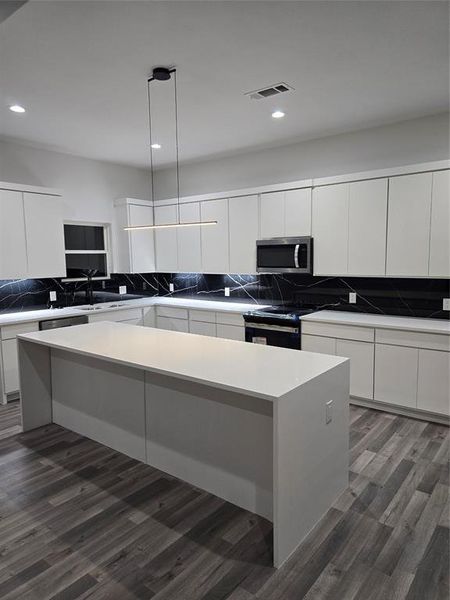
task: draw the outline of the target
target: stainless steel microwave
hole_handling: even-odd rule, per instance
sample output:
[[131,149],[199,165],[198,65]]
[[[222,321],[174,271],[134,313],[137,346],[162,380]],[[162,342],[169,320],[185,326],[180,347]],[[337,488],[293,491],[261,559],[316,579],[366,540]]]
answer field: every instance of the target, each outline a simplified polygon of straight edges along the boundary
[[284,238],[275,238],[260,240],[256,241],[257,247],[257,272],[266,273],[312,273],[313,263],[313,239],[310,237],[286,237]]

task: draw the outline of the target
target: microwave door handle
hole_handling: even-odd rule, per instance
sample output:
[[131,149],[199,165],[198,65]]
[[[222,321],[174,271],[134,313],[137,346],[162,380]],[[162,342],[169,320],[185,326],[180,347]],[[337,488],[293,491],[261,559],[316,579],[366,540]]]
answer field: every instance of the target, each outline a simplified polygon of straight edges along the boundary
[[294,262],[295,268],[299,269],[299,259],[298,261],[299,249],[300,245],[298,243],[296,246],[295,244],[294,255]]

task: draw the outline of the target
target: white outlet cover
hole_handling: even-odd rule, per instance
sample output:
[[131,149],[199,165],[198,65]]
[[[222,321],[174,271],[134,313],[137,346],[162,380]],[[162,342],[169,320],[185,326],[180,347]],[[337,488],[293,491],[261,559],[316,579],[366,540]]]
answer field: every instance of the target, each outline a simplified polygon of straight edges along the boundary
[[357,298],[357,294],[354,292],[350,292],[349,295],[349,303],[354,304],[356,304]]
[[332,422],[333,416],[333,400],[331,400],[326,403],[326,424],[328,424]]
[[125,285],[121,286],[119,286],[119,294],[122,295],[126,295],[127,293],[127,286]]
[[169,290],[170,292],[174,292],[174,285],[175,284],[171,283],[169,285]]
[[443,298],[443,310],[446,311],[450,311],[450,298]]
[[224,295],[227,297],[231,296],[230,295],[230,287],[225,287],[224,290]]
[[57,295],[56,291],[51,291],[49,292],[50,302],[53,302],[57,300]]

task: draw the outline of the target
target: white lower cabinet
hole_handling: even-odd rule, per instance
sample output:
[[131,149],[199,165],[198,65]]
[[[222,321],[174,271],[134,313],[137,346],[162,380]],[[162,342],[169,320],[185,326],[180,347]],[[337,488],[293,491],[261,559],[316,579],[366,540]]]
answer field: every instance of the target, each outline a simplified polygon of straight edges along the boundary
[[189,321],[189,332],[194,334],[208,336],[212,337],[216,337],[216,323],[197,321]]
[[448,352],[420,349],[418,361],[418,379],[417,402],[417,408],[446,415],[450,415],[450,383],[449,379],[450,367],[450,353]]
[[336,353],[336,341],[334,338],[318,336],[314,335],[306,334],[302,334],[301,339],[301,350],[324,354],[335,355]]
[[172,331],[176,331],[188,333],[189,331],[189,323],[187,319],[182,319],[170,317],[161,316],[157,315],[156,320],[156,328]]
[[9,339],[2,342],[3,371],[4,379],[4,393],[9,394],[19,390],[19,376],[18,367],[17,344],[17,339]]
[[374,360],[374,344],[372,343],[336,339],[336,355],[350,359],[350,394],[353,396],[368,399],[373,399],[373,382]]
[[218,338],[222,338],[227,339],[239,341],[245,341],[245,328],[242,326],[224,324],[218,323],[217,326],[217,332],[216,334]]
[[411,408],[417,408],[417,389],[418,359],[419,349],[413,348],[376,344],[375,359],[375,376],[374,399],[378,401]]

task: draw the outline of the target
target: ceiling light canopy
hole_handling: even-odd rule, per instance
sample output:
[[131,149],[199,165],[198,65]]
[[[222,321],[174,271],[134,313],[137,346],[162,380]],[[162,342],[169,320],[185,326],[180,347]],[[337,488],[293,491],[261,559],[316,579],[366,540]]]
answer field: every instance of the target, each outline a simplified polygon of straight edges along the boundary
[[12,105],[8,108],[13,112],[18,113],[24,113],[26,112],[25,108],[20,105],[14,104],[16,105]]
[[150,147],[151,194],[153,205],[153,223],[155,223],[155,208],[154,187],[153,150],[157,150],[161,148],[160,144],[152,141],[152,123],[151,100],[151,84],[154,82],[164,82],[172,80],[173,74],[175,117],[175,137],[176,159],[176,175],[177,197],[177,219],[175,223],[170,223],[154,225],[154,224],[124,227],[124,231],[131,231],[161,229],[198,226],[216,225],[218,221],[196,222],[188,222],[182,223],[180,219],[180,198],[179,175],[179,155],[178,132],[178,104],[177,91],[176,68],[156,67],[152,70],[152,74],[147,81],[148,103],[149,129]]

